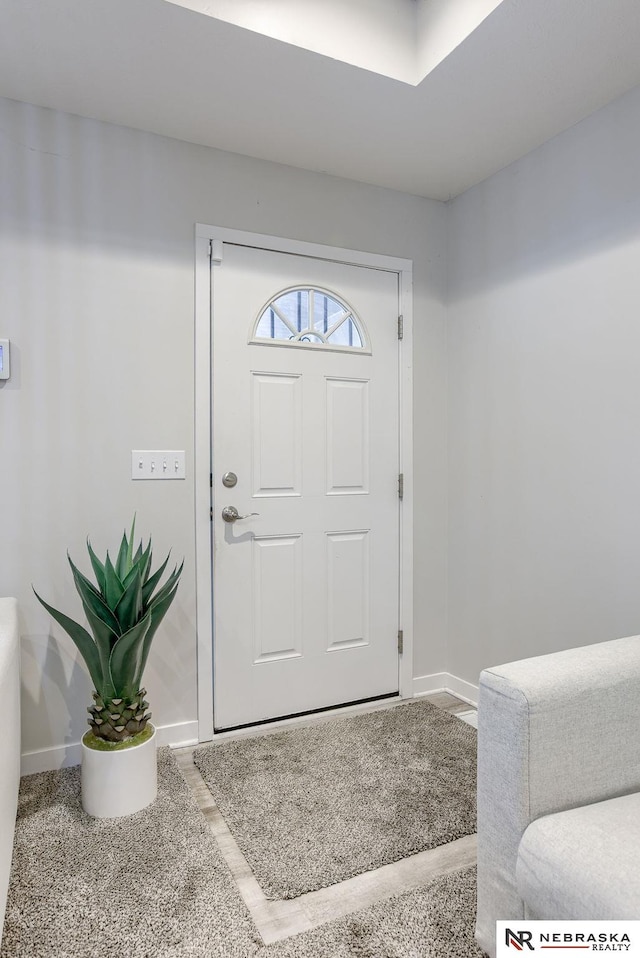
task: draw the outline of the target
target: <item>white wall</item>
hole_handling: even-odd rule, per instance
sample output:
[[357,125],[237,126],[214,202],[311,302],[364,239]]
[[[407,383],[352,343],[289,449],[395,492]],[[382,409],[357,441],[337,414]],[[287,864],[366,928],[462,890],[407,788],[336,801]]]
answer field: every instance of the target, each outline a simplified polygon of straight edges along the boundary
[[449,334],[449,671],[475,683],[480,668],[515,658],[640,632],[640,90],[635,90],[455,200],[450,207],[449,280]]
[[[90,682],[71,642],[34,600],[31,583],[53,604],[82,617],[64,555],[67,550],[85,568],[85,536],[89,533],[98,552],[117,544],[123,527],[137,511],[139,533],[153,534],[157,556],[172,548],[175,559],[187,558],[178,596],[154,643],[145,679],[157,723],[190,730],[196,717],[193,451],[194,391],[194,224],[198,221],[414,259],[415,353],[421,365],[415,388],[416,418],[416,675],[443,671],[445,662],[446,598],[446,545],[444,249],[446,208],[440,203],[301,171],[0,99],[0,336],[12,340],[12,378],[0,387],[1,484],[3,515],[0,531],[0,594],[18,596],[20,608],[23,664],[23,751],[31,752],[77,742],[85,728]],[[131,448],[186,448],[188,481],[151,484],[130,481]]]

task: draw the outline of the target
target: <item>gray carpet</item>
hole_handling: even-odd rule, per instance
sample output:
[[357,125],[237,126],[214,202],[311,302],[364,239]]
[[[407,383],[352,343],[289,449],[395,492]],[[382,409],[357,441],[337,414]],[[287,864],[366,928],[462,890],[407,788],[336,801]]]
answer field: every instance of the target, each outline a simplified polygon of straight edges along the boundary
[[277,899],[293,898],[476,831],[476,732],[474,728],[423,700],[395,707],[271,734],[217,743],[196,749],[194,759],[266,896]]
[[159,795],[155,804],[131,817],[117,820],[94,820],[83,814],[80,803],[80,777],[78,768],[29,776],[22,780],[10,889],[0,958],[91,958],[100,955],[134,958],[383,958],[481,958],[473,939],[475,912],[475,870],[456,872],[413,892],[383,902],[284,941],[264,947],[206,825],[168,748],[159,750]]
[[159,750],[159,795],[154,805],[125,819],[96,820],[85,815],[81,808],[79,767],[22,778],[11,879],[0,958],[93,958],[97,955],[125,958],[249,958],[262,943],[211,834],[168,748]]
[[472,868],[445,876],[419,889],[385,901],[281,942],[275,943],[259,951],[256,958],[481,958],[484,954],[475,942],[473,937],[476,907],[476,871]]

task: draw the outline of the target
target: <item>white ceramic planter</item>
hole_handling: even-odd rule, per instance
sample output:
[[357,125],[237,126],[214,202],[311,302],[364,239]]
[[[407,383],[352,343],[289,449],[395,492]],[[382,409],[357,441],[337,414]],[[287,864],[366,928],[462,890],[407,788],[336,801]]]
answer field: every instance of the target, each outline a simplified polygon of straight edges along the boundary
[[146,807],[155,800],[157,793],[156,731],[154,727],[152,736],[141,744],[120,750],[108,751],[96,750],[88,747],[82,742],[82,805],[86,813],[96,818],[119,817],[132,814]]

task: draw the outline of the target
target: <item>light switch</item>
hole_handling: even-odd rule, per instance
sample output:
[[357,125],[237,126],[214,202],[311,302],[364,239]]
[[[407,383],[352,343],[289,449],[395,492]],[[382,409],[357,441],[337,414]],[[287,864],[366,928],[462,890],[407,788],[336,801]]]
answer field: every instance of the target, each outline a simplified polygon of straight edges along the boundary
[[10,341],[7,339],[0,339],[0,380],[5,380],[10,378]]
[[167,479],[186,479],[185,460],[185,450],[132,450],[132,480]]

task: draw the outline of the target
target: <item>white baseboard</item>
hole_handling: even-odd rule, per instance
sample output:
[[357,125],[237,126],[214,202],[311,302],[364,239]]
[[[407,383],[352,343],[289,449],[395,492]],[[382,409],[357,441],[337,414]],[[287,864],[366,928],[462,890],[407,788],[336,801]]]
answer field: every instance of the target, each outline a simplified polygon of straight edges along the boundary
[[173,748],[178,748],[198,745],[199,741],[199,729],[198,720],[189,722],[179,723],[172,725],[158,727],[158,745],[163,746],[167,745]]
[[415,677],[413,681],[413,695],[416,697],[440,691],[446,691],[477,708],[478,696],[478,687],[448,672],[440,672],[423,676]]
[[20,772],[21,776],[47,771],[55,770],[80,764],[81,758],[81,747],[79,742],[63,746],[59,746],[22,753]]
[[[80,764],[81,760],[81,746],[79,742],[60,746],[23,753],[21,759],[21,776],[45,771],[55,770]],[[198,721],[192,721],[157,727],[157,737],[158,745],[163,746],[169,745],[174,748],[198,744]]]

